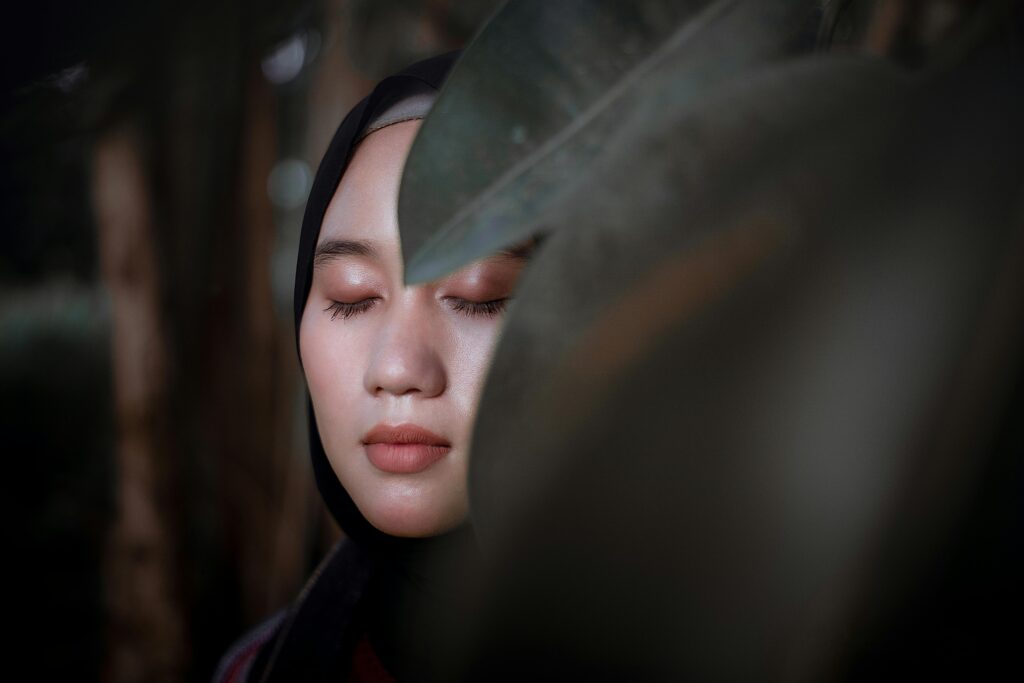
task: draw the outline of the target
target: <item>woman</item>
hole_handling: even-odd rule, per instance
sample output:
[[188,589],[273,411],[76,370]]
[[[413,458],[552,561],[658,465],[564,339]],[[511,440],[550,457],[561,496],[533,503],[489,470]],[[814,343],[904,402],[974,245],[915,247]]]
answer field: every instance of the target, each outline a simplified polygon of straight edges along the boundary
[[523,251],[506,252],[475,263],[437,282],[405,287],[396,214],[401,170],[418,127],[456,55],[450,54],[422,62],[380,83],[342,122],[317,173],[304,218],[299,249],[295,291],[296,335],[310,397],[309,437],[316,481],[327,505],[347,536],[324,560],[292,607],[254,630],[223,658],[215,681],[334,680],[401,680],[431,678],[442,664],[450,630],[444,621],[465,594],[475,555],[466,522],[466,468],[475,407],[506,304],[525,259]]

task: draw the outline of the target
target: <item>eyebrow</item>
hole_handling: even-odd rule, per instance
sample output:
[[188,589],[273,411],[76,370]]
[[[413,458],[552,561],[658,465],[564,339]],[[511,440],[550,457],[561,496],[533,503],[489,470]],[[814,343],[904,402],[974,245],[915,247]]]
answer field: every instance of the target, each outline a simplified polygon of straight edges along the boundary
[[354,256],[373,258],[377,256],[377,252],[370,242],[360,240],[328,239],[317,245],[314,255],[313,263],[315,268],[321,267],[341,257]]
[[533,236],[525,241],[502,250],[498,251],[496,255],[519,260],[528,260],[542,241],[542,237],[538,236]]
[[[372,243],[364,240],[328,239],[318,244],[315,250],[313,259],[314,269],[322,267],[341,257],[352,256],[371,258],[378,258],[378,253]],[[490,258],[502,257],[525,261],[529,259],[542,240],[535,236],[521,243],[499,251]]]

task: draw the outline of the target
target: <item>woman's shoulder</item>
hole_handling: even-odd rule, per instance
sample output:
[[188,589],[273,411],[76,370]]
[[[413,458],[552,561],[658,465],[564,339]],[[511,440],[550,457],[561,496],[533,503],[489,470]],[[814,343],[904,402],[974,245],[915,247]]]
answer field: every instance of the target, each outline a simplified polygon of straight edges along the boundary
[[257,681],[313,679],[308,675],[314,672],[325,673],[347,659],[343,650],[351,641],[357,605],[363,595],[371,570],[369,558],[356,544],[342,540],[324,558],[313,573],[294,602],[248,631],[232,645],[221,659],[213,679],[214,683],[251,683]]

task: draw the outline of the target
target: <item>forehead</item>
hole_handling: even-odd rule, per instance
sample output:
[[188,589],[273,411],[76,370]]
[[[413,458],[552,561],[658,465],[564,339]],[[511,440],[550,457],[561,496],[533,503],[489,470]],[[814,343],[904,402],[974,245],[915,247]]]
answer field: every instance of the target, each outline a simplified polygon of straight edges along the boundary
[[319,242],[332,239],[356,239],[395,243],[396,249],[398,240],[397,219],[397,201],[402,168],[421,121],[415,120],[390,125],[367,136],[359,145],[329,205],[320,231]]

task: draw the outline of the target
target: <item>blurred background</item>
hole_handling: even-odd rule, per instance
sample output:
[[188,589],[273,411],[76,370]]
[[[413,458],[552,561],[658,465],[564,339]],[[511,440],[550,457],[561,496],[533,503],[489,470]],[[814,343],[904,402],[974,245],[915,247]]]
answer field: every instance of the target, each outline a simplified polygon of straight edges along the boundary
[[291,0],[153,2],[42,0],[22,4],[4,20],[0,141],[0,447],[13,468],[4,477],[10,587],[14,596],[14,651],[34,680],[207,681],[224,649],[249,626],[288,603],[337,533],[312,484],[305,443],[303,389],[295,357],[291,303],[295,251],[304,203],[317,164],[343,114],[382,77],[418,59],[462,47],[497,4],[492,0]]

